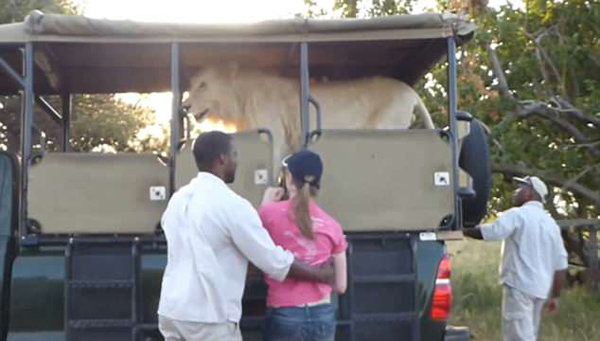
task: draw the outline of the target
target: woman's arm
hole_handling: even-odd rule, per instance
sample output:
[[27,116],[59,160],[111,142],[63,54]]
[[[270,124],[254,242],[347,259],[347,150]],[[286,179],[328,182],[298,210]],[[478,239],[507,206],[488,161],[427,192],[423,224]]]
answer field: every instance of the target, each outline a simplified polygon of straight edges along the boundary
[[281,201],[285,192],[283,188],[279,187],[268,187],[265,191],[263,195],[263,200],[262,198],[261,206],[273,202]]
[[334,285],[332,285],[333,290],[338,294],[344,294],[347,288],[347,261],[345,252],[342,252],[333,256],[333,263],[334,267],[335,277]]

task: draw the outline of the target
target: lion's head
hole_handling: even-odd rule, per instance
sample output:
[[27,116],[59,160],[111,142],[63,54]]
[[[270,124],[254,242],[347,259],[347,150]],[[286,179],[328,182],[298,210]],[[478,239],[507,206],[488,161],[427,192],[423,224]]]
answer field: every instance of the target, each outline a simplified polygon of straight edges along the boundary
[[198,122],[207,119],[214,121],[220,121],[229,122],[234,124],[240,121],[242,113],[241,105],[235,95],[234,80],[238,71],[238,67],[235,63],[221,66],[211,66],[204,68],[198,72],[192,77],[188,97],[182,104],[188,108],[188,112],[194,116]]

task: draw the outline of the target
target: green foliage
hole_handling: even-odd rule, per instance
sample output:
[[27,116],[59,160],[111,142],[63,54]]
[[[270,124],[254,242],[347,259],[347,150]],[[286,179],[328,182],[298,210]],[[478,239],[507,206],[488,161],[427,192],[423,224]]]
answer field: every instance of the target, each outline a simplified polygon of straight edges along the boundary
[[[154,118],[150,109],[128,104],[118,100],[112,95],[73,95],[71,147],[75,151],[133,151],[138,152],[148,150],[165,149],[159,141],[151,136],[146,136],[140,141],[136,139],[142,130],[153,123]],[[22,21],[31,10],[38,9],[45,13],[76,14],[80,11],[70,0],[0,0],[0,23],[8,23]],[[0,148],[15,152],[19,149],[20,123],[20,99],[17,95],[9,97],[0,97]],[[47,134],[48,148],[52,150],[60,147],[61,126],[49,119],[46,113],[36,106],[34,110],[34,124]],[[54,107],[60,111],[61,105],[60,99],[55,97],[46,98]],[[36,133],[32,138],[34,145],[39,143],[39,137]]]
[[414,1],[410,0],[403,0],[399,1],[391,0],[374,0],[371,7],[368,11],[369,15],[374,17],[381,16],[407,14],[412,11]]
[[341,10],[342,12],[342,16],[348,18],[356,18],[359,12],[358,3],[361,1],[357,0],[335,0],[333,9],[336,10]]
[[414,0],[373,0],[369,1],[361,0],[335,0],[332,8],[327,8],[319,5],[319,1],[315,0],[304,0],[305,6],[305,12],[297,16],[314,18],[323,17],[338,17],[347,18],[370,17],[376,17],[381,16],[407,14],[411,12],[416,1]]
[[[525,12],[504,6],[497,10],[489,9],[480,17],[475,18],[481,33],[465,49],[477,57],[462,59],[461,63],[467,62],[460,84],[460,97],[467,100],[461,103],[462,108],[469,110],[493,129],[513,111],[515,103],[497,95],[497,79],[490,73],[491,63],[485,49],[486,44],[497,44],[496,50],[509,86],[516,99],[548,102],[555,95],[569,101],[587,115],[600,117],[598,106],[600,99],[597,89],[600,85],[600,34],[600,4],[579,0],[566,2],[537,1]],[[518,164],[566,179],[573,178],[589,167],[600,163],[600,158],[592,154],[578,143],[570,133],[547,120],[535,115],[508,125],[493,135],[497,142],[493,149],[494,162],[508,164]],[[564,191],[556,198],[567,205],[561,212],[563,216],[596,217],[600,207],[591,207],[592,202],[583,196],[574,197]],[[600,127],[588,125],[564,113],[555,113],[588,136],[590,142],[600,140]],[[600,185],[598,171],[591,171],[577,181],[591,189],[597,189]],[[474,80],[481,80],[485,86],[477,91],[488,98],[484,101],[477,101],[467,93],[473,88]],[[535,41],[535,37],[548,58],[541,63]],[[495,193],[505,198],[509,192]],[[465,84],[464,79],[472,80]]]
[[153,113],[148,108],[124,103],[116,99],[111,95],[76,95],[73,100],[72,141],[71,146],[74,151],[87,151],[105,147],[105,150],[124,151],[136,151],[135,140],[137,133],[153,121]]
[[0,23],[7,23],[20,22],[33,10],[40,10],[45,13],[66,14],[77,14],[78,10],[76,6],[68,0],[0,0]]
[[[487,125],[492,131],[492,154],[494,163],[515,165],[565,180],[577,177],[577,182],[593,190],[600,188],[600,165],[600,157],[591,153],[584,145],[596,143],[600,149],[600,128],[578,119],[566,112],[553,112],[552,116],[562,118],[585,136],[585,141],[577,141],[572,134],[536,113],[514,119],[524,101],[550,103],[555,96],[569,102],[588,117],[600,118],[600,5],[597,1],[579,0],[560,1],[542,0],[530,1],[526,9],[515,8],[509,4],[498,8],[487,7],[487,1],[450,1],[438,0],[438,9],[442,11],[455,10],[471,13],[472,20],[479,26],[475,38],[460,50],[458,61],[458,88],[459,108],[470,112]],[[437,124],[444,125],[447,119],[446,105],[447,63],[441,62],[416,86]],[[557,216],[562,217],[598,217],[600,205],[583,196],[556,189]],[[367,11],[368,16],[392,15],[410,12],[417,0],[375,0]],[[490,206],[491,215],[511,206],[513,187],[505,176],[494,176],[493,202]],[[513,98],[502,97],[487,46],[494,47]],[[357,8],[357,1],[337,1],[337,8]]]
[[[117,99],[112,95],[74,95],[72,101],[71,134],[71,150],[76,151],[104,151],[115,152],[120,151],[139,152],[158,147],[149,141],[136,141],[139,131],[154,123],[154,116],[152,110],[148,108],[125,103]],[[4,136],[0,135],[0,145],[6,145],[10,151],[16,152],[19,145],[20,105],[20,99],[15,96],[3,98],[3,107],[0,111],[1,122],[3,126]],[[34,125],[46,133],[47,150],[58,150],[61,146],[62,127],[58,123],[50,119],[48,115],[37,105],[34,110]],[[61,99],[56,96],[45,97],[53,107],[61,110]],[[32,138],[33,146],[37,148],[40,142],[39,133],[34,131]]]

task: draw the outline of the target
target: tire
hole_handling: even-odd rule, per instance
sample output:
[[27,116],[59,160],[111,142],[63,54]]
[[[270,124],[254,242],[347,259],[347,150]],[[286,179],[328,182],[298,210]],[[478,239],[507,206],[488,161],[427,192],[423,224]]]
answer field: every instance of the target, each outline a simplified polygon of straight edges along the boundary
[[474,197],[462,199],[463,227],[474,227],[482,220],[486,213],[487,209],[487,204],[490,196],[492,184],[491,171],[491,163],[489,151],[488,135],[482,123],[476,119],[473,119],[470,127],[470,133],[463,141],[462,147],[459,158],[459,166],[471,176],[473,180],[473,188],[476,194]]

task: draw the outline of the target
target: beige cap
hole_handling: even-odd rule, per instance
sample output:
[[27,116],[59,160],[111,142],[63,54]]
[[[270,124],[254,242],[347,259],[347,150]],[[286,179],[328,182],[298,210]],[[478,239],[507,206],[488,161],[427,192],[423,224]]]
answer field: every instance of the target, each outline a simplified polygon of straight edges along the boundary
[[526,184],[533,188],[540,197],[543,203],[547,202],[546,201],[546,197],[548,193],[548,190],[546,184],[539,178],[535,176],[527,176],[523,178],[519,178],[517,177],[513,178],[515,181],[524,184]]

